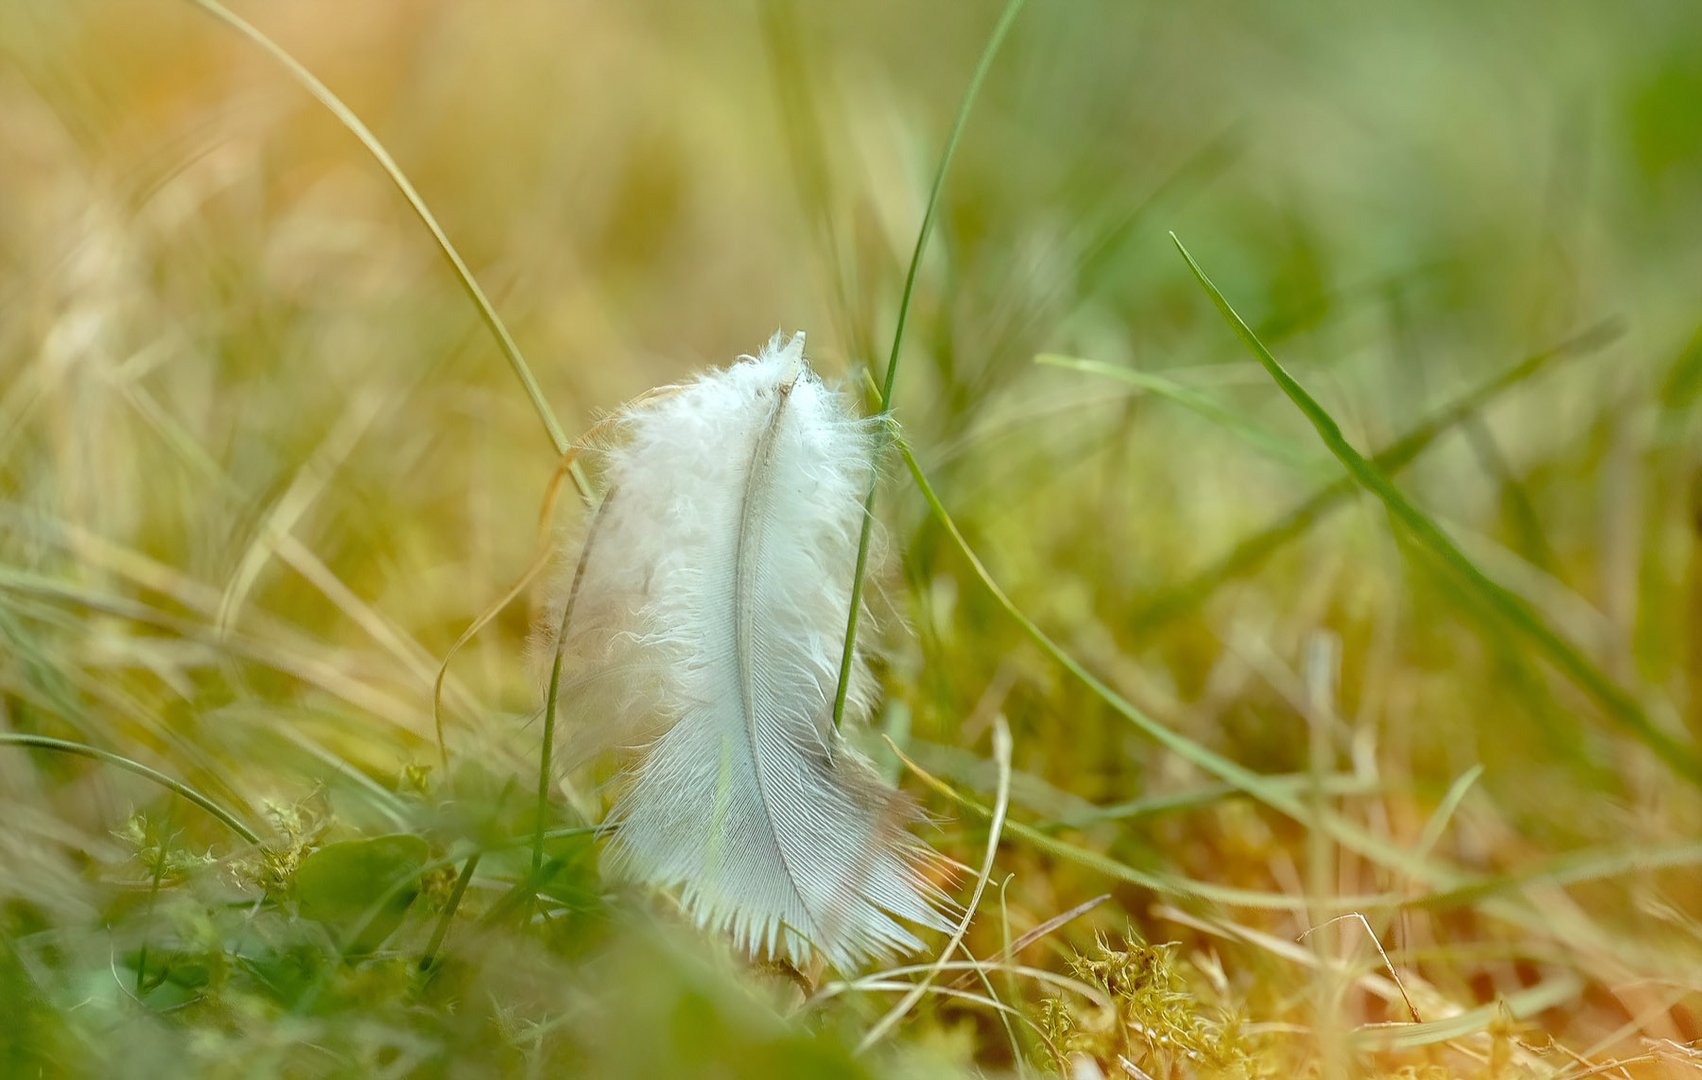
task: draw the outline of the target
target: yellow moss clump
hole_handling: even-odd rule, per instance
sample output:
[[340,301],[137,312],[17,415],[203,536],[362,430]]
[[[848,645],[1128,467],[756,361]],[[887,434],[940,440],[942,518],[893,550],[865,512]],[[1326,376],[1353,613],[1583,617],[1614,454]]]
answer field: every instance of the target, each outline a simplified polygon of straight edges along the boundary
[[1255,1060],[1244,1033],[1240,1014],[1208,1002],[1189,985],[1186,962],[1178,958],[1176,943],[1150,945],[1128,938],[1119,950],[1100,938],[1092,955],[1077,955],[1070,964],[1074,976],[1104,991],[1113,1004],[1112,1010],[1095,1012],[1060,997],[1043,1002],[1041,1023],[1051,1043],[1066,1054],[1091,1056],[1107,1075],[1129,1075],[1128,1064],[1153,1077],[1190,1076],[1252,1077],[1268,1075]]

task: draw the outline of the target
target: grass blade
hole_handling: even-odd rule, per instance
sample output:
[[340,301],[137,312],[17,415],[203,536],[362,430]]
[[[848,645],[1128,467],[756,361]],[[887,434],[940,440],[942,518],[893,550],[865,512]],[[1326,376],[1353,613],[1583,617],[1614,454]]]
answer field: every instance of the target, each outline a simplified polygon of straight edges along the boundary
[[[247,38],[279,63],[295,81],[339,121],[368,151],[431,235],[528,396],[557,455],[567,454],[570,443],[518,346],[464,260],[409,179],[375,135],[321,80],[260,30],[215,0],[190,0],[195,4]],[[583,496],[589,493],[582,473],[574,469],[574,481]]]
[[1496,1001],[1467,1010],[1453,1017],[1421,1023],[1392,1023],[1369,1026],[1355,1030],[1350,1037],[1354,1046],[1365,1051],[1387,1051],[1427,1046],[1484,1033],[1504,1010],[1516,1019],[1528,1018],[1573,1000],[1585,990],[1584,980],[1573,974],[1564,973],[1536,985],[1516,991]]
[[[974,103],[995,58],[1026,0],[1009,0],[993,30],[967,86],[937,168],[907,272],[896,320],[894,334],[880,394],[880,415],[890,415],[898,361],[920,264],[934,223],[947,174]],[[849,684],[864,578],[871,539],[876,485],[872,483],[865,505],[852,584],[845,639],[833,709],[833,723],[837,728],[842,720]]]
[[1002,716],[995,719],[993,745],[1000,779],[990,820],[985,856],[970,900],[955,931],[935,962],[928,967],[927,974],[865,1034],[858,1046],[859,1052],[866,1050],[892,1029],[926,992],[963,940],[974,918],[991,875],[1008,807],[1011,767],[1012,741],[1008,726]]
[[192,787],[138,761],[97,747],[47,736],[22,733],[0,733],[0,745],[23,746],[86,757],[146,778],[201,808],[250,844],[261,845],[261,836],[232,813]]
[[1189,267],[1227,323],[1317,431],[1322,441],[1358,484],[1377,497],[1425,550],[1452,571],[1512,628],[1521,634],[1552,664],[1675,771],[1702,785],[1702,757],[1656,725],[1639,702],[1597,667],[1577,647],[1553,630],[1528,602],[1488,577],[1460,550],[1435,521],[1419,509],[1396,488],[1385,473],[1353,448],[1330,413],[1287,372],[1228,303],[1173,232],[1172,238]]
[[[1350,477],[1341,477],[1319,488],[1298,506],[1266,528],[1236,544],[1229,552],[1179,585],[1158,592],[1131,621],[1148,629],[1174,619],[1203,603],[1220,585],[1250,572],[1360,489]],[[1371,458],[1372,463],[1391,476],[1405,469],[1438,440],[1503,395],[1549,367],[1556,360],[1595,352],[1623,333],[1623,324],[1610,318],[1541,352],[1535,353],[1493,375],[1427,417]]]
[[544,862],[544,842],[549,803],[549,786],[553,771],[552,758],[560,691],[564,644],[586,570],[602,523],[605,519],[604,512],[619,490],[612,487],[593,513],[568,595],[565,601],[554,644],[551,670],[546,697],[537,786],[535,834],[532,857],[532,872],[535,878],[541,873]]

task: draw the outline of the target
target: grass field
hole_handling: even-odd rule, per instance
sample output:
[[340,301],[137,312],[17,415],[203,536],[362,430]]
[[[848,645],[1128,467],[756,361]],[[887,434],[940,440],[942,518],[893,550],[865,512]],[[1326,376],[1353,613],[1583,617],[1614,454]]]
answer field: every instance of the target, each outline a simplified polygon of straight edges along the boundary
[[[9,0],[0,6],[0,1076],[446,1076],[1682,1077],[1702,1069],[1702,6],[1680,2],[1346,5],[1029,0],[992,50],[1000,3],[246,2],[257,35],[189,0]],[[552,774],[536,811],[548,670],[533,639],[584,509],[557,469],[561,450],[624,401],[804,328],[816,368],[855,389],[882,379],[908,294],[892,408],[903,434],[876,503],[886,551],[874,589],[883,701],[857,743],[934,817],[925,839],[974,871],[993,858],[962,952],[931,951],[877,972],[780,969],[694,930],[668,897],[599,875],[595,778]],[[545,543],[563,551],[503,606]],[[937,201],[928,198],[957,121],[962,131]],[[919,228],[933,225],[908,291]]]

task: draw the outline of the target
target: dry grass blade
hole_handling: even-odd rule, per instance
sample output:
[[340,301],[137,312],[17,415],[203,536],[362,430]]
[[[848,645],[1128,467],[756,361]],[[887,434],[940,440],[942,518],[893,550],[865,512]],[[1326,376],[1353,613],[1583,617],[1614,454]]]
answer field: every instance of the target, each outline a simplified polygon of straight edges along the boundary
[[[996,965],[1020,954],[1023,949],[1089,912],[1111,898],[1108,893],[1093,898],[1048,919],[1029,930],[988,959],[983,965]],[[971,976],[965,974],[951,985],[958,986],[965,985]]]
[[1410,1049],[1438,1044],[1485,1033],[1491,1024],[1504,1009],[1516,1019],[1524,1019],[1576,999],[1584,989],[1584,979],[1571,973],[1562,973],[1535,985],[1515,992],[1495,1002],[1470,1009],[1452,1017],[1413,1024],[1402,1023],[1365,1026],[1350,1033],[1350,1040],[1357,1048],[1370,1051]]
[[1302,940],[1329,926],[1348,919],[1356,920],[1362,926],[1377,952],[1396,987],[1414,1023],[1423,1023],[1422,1018],[1403,985],[1380,940],[1363,913],[1355,911],[1336,917],[1309,929],[1299,936],[1298,940]]
[[557,717],[560,699],[563,652],[575,607],[605,512],[617,495],[617,490],[611,488],[594,510],[556,632],[549,680],[544,708],[544,730],[541,744],[536,793],[536,828],[532,858],[532,873],[535,878],[541,874],[544,855],[544,840],[547,817],[549,785],[553,775],[552,763]]
[[[322,81],[260,30],[215,0],[190,1],[249,39],[285,68],[289,75],[335,117],[368,151],[426,228],[497,343],[509,365],[525,391],[558,457],[567,454],[570,444],[518,346],[464,260],[401,168],[372,132]],[[589,490],[581,473],[573,471],[574,483],[584,497],[589,498]]]
[[937,960],[903,998],[865,1034],[858,1047],[859,1051],[865,1051],[891,1030],[928,990],[943,967],[961,944],[974,917],[991,875],[1008,805],[1012,746],[1009,728],[1003,717],[999,716],[994,719],[993,741],[994,757],[999,769],[999,785],[990,825],[984,860],[969,902],[958,926]]
[[825,984],[812,1000],[813,1005],[844,993],[867,989],[871,984],[894,979],[904,975],[961,971],[967,973],[951,985],[960,987],[967,978],[991,972],[1012,973],[1079,994],[1105,1009],[1112,1009],[1113,1003],[1104,991],[1079,979],[1031,966],[990,961],[967,960],[906,965],[882,970],[856,979]]
[[555,553],[552,525],[562,484],[576,470],[579,457],[618,422],[618,418],[631,410],[675,393],[678,387],[664,386],[647,391],[627,403],[616,414],[593,425],[561,457],[546,486],[539,510],[533,557],[514,583],[466,627],[442,658],[434,678],[433,691],[434,726],[441,764],[447,773],[449,760],[444,728],[443,696],[445,682],[453,659],[473,638],[523,592],[549,564]]

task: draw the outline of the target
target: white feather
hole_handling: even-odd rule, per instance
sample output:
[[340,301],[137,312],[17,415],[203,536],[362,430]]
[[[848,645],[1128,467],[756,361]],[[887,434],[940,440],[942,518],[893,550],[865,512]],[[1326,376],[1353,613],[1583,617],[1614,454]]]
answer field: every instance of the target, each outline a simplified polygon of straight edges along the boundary
[[[712,372],[621,416],[622,438],[607,460],[608,494],[587,544],[564,648],[582,690],[569,706],[567,724],[627,753],[620,794],[610,814],[613,868],[678,892],[685,906],[704,926],[727,932],[750,951],[802,961],[813,945],[840,969],[921,946],[905,922],[945,930],[948,902],[926,873],[944,862],[906,831],[919,811],[842,741],[831,722],[864,499],[874,471],[875,432],[806,366],[801,332],[783,344],[778,333],[760,355]],[[867,716],[869,677],[859,654],[845,713],[848,724]]]

